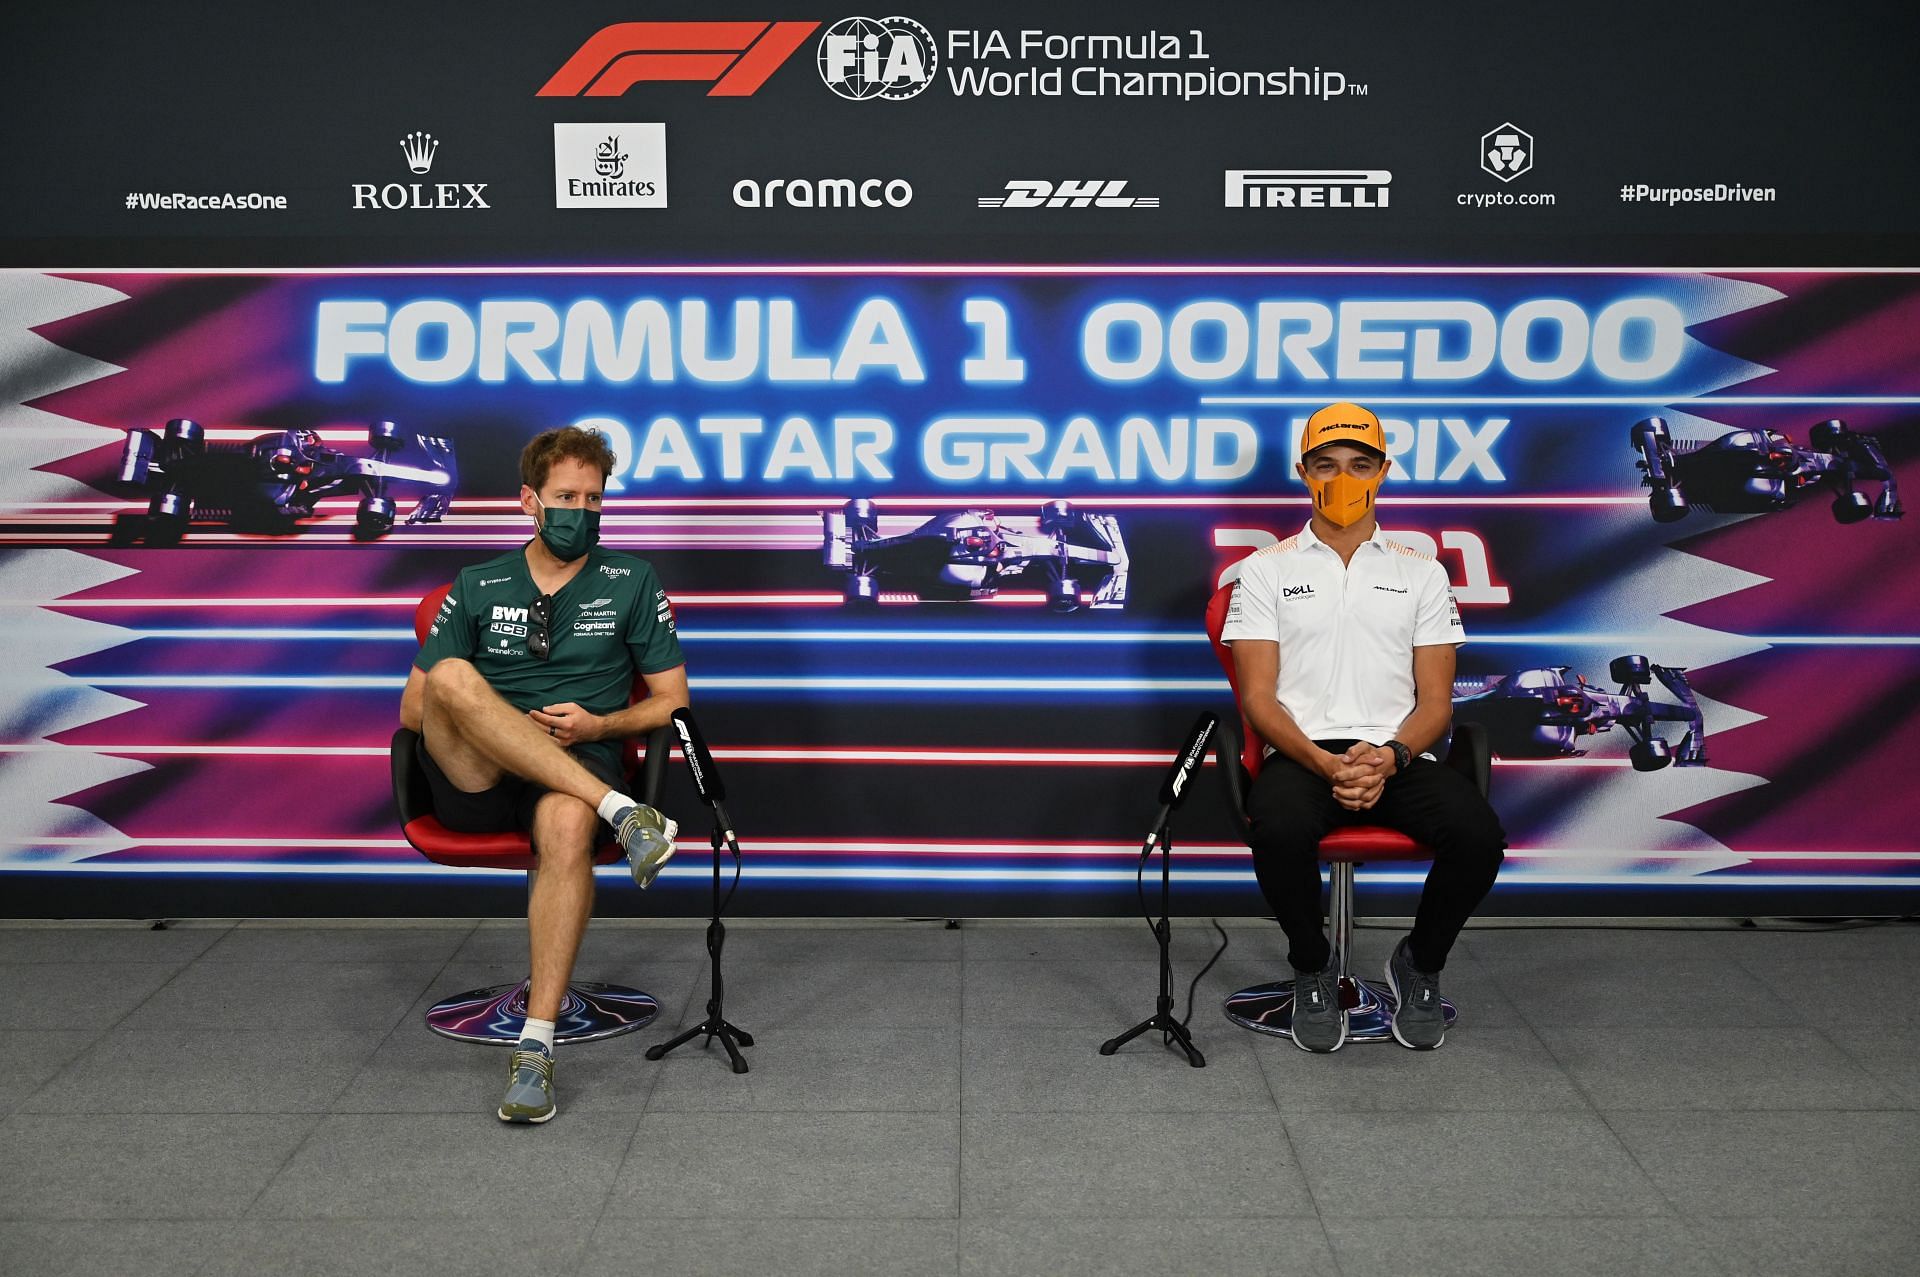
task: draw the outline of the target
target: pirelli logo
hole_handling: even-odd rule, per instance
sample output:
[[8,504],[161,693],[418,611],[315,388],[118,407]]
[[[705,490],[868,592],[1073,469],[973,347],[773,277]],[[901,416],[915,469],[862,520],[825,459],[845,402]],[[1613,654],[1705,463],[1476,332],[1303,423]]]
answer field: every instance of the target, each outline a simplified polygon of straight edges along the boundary
[[1225,176],[1225,206],[1231,208],[1315,208],[1338,209],[1383,208],[1388,207],[1392,172],[1379,170],[1227,170]]
[[709,82],[708,96],[752,96],[820,25],[806,21],[722,21],[654,22],[622,22],[603,27],[581,45],[538,91],[537,97],[619,97],[640,82]]

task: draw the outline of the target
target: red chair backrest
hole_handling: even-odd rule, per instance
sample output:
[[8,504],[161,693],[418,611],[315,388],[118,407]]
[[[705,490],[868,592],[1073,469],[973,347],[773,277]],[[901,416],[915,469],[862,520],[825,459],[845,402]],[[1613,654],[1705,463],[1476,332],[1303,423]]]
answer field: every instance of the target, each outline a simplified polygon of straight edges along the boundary
[[[1206,631],[1216,656],[1223,668],[1238,705],[1240,697],[1231,649],[1221,638],[1235,583],[1228,583],[1215,591],[1208,603],[1205,616]],[[1243,767],[1250,778],[1258,775],[1264,758],[1265,746],[1243,714],[1241,720]]]

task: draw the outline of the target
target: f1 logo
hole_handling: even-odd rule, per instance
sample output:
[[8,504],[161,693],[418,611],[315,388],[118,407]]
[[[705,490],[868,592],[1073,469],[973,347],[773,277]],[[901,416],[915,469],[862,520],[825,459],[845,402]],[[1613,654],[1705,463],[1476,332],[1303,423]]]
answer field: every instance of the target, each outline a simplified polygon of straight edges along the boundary
[[751,96],[820,25],[816,22],[697,21],[693,22],[627,22],[606,26],[589,38],[539,90],[537,96],[572,97],[612,97],[624,95],[634,84],[655,81],[711,82],[708,96]]

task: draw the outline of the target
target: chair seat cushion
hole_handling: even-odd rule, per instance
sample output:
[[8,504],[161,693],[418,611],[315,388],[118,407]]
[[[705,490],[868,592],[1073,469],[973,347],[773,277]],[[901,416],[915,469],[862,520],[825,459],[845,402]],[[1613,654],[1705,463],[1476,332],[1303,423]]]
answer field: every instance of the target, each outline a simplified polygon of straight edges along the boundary
[[1387,827],[1362,825],[1340,828],[1327,833],[1319,842],[1318,859],[1328,863],[1352,863],[1366,861],[1399,860],[1409,861],[1430,860],[1434,856],[1431,849],[1400,832]]
[[[448,830],[435,816],[418,816],[403,827],[404,836],[413,847],[434,863],[451,866],[525,870],[537,868],[538,862],[526,835],[518,832],[466,833]],[[597,849],[595,864],[608,864],[620,860],[621,852],[617,843],[608,841]]]

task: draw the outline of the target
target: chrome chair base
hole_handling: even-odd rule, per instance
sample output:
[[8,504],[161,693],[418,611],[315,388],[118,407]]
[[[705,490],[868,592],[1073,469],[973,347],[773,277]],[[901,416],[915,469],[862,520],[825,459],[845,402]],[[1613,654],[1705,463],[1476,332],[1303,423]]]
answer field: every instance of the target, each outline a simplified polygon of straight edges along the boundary
[[[637,1030],[652,1022],[659,1010],[657,1001],[645,992],[624,986],[577,981],[570,984],[555,1023],[555,1044],[601,1040]],[[462,1041],[509,1046],[517,1043],[526,1013],[527,980],[518,983],[473,990],[442,1000],[426,1012],[427,1027],[436,1034]]]
[[[1225,1000],[1225,1016],[1235,1024],[1260,1033],[1292,1038],[1293,980],[1288,980],[1249,987],[1231,995]],[[1348,1042],[1375,1042],[1392,1040],[1391,1019],[1395,998],[1385,983],[1349,977],[1341,978],[1342,1003],[1348,1006]],[[1446,1026],[1451,1028],[1458,1017],[1455,1007],[1443,999],[1442,1004]]]

